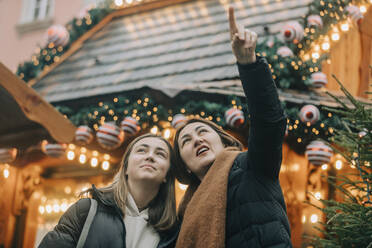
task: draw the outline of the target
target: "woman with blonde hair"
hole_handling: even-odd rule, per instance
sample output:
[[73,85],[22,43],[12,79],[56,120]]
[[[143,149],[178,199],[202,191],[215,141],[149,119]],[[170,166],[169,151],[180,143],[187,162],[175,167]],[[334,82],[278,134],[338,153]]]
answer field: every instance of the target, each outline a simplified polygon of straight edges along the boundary
[[269,66],[265,59],[256,55],[255,50],[257,39],[256,33],[248,30],[238,30],[234,16],[234,10],[230,6],[229,11],[230,33],[232,49],[237,61],[240,77],[247,100],[250,117],[250,127],[247,152],[242,152],[242,146],[240,142],[210,121],[199,119],[190,119],[176,131],[174,146],[177,159],[176,176],[179,181],[189,186],[179,207],[179,215],[182,221],[179,237],[176,244],[176,248],[218,248],[229,247],[233,248],[246,247],[252,248],[259,247],[285,248],[292,247],[290,235],[290,229],[283,195],[279,181],[279,174],[282,157],[282,145],[286,124],[286,120],[270,70]]
[[[151,134],[144,134],[130,143],[123,157],[120,168],[113,181],[109,186],[97,189],[94,185],[87,191],[97,203],[97,210],[90,226],[83,247],[142,248],[159,247],[163,248],[174,247],[177,234],[177,225],[173,168],[175,159],[172,147],[164,138]],[[69,208],[59,221],[58,225],[44,237],[39,247],[76,247],[91,206],[91,199],[83,198]]]

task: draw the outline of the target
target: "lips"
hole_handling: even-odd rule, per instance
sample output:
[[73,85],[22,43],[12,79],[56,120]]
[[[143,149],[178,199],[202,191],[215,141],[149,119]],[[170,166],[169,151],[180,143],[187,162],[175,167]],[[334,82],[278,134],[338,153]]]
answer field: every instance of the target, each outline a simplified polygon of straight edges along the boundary
[[140,168],[150,168],[154,170],[155,170],[157,169],[153,166],[149,164],[143,164],[145,165],[141,165]]
[[196,156],[198,156],[202,154],[207,151],[209,151],[209,147],[205,145],[203,145],[199,147],[196,152]]

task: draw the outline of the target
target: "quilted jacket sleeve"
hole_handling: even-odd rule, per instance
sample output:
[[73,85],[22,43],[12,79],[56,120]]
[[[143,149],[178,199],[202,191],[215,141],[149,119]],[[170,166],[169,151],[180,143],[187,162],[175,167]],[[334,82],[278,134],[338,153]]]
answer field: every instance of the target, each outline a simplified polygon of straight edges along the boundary
[[84,224],[89,211],[90,205],[90,200],[85,198],[80,200],[74,204],[63,214],[58,223],[52,231],[48,232],[40,243],[39,248],[54,247],[52,248],[72,247],[70,248],[76,247],[82,228]]
[[256,172],[264,175],[274,180],[278,178],[282,157],[282,146],[286,124],[286,120],[278,95],[277,89],[273,80],[271,72],[267,62],[264,58],[257,56],[257,60],[254,64],[244,65],[238,64],[238,68],[244,91],[247,98],[248,107],[250,115],[250,127],[248,143],[248,162],[250,167]]

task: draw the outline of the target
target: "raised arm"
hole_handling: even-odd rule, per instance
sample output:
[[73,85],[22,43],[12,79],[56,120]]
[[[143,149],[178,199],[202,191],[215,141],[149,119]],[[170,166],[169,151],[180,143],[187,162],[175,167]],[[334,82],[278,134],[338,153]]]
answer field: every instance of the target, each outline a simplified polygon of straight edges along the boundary
[[233,52],[236,58],[240,77],[247,100],[251,123],[248,142],[248,159],[249,166],[258,173],[266,176],[274,180],[278,178],[282,157],[282,144],[284,136],[286,121],[279,99],[276,87],[272,77],[270,69],[265,59],[256,55],[255,51],[257,39],[257,35],[253,32],[248,30],[244,30],[244,35],[242,35],[242,31],[237,28],[234,15],[234,9],[230,6],[229,11],[230,34]]

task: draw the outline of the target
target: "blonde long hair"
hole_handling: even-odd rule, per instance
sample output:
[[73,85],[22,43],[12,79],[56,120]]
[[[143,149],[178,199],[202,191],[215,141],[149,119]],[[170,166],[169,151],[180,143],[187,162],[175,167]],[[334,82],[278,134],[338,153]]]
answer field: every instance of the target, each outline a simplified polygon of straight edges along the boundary
[[[138,137],[129,144],[124,154],[120,165],[120,169],[114,177],[113,181],[110,185],[98,189],[102,192],[113,192],[115,201],[118,207],[122,212],[125,217],[125,210],[128,191],[128,183],[126,174],[125,174],[128,167],[128,160],[134,146],[139,141],[147,137],[159,138],[167,144],[170,154],[170,168],[167,173],[166,178],[166,182],[161,184],[157,195],[149,204],[149,223],[158,231],[164,231],[173,227],[177,220],[176,212],[175,189],[175,175],[174,177],[175,157],[174,152],[169,142],[162,137],[149,133]],[[88,190],[91,194],[92,189]]]

